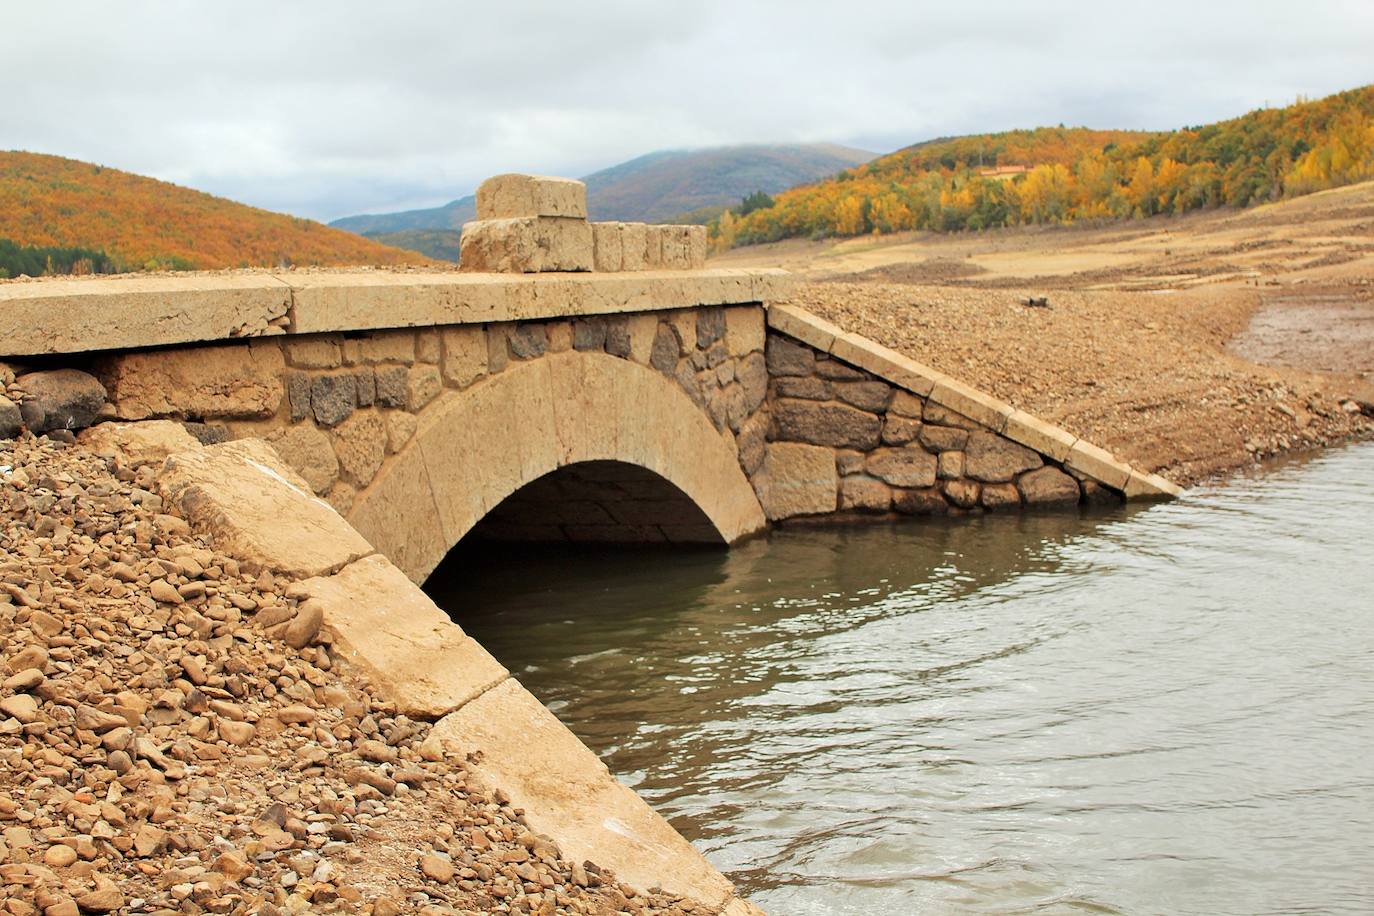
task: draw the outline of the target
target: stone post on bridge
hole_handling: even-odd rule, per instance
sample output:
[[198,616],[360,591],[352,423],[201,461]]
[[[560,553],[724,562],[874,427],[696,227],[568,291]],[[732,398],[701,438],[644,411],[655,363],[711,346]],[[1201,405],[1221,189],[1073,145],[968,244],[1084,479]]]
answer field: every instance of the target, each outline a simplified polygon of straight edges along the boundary
[[460,252],[460,270],[476,272],[523,273],[598,271],[604,272],[701,269],[705,266],[707,236],[704,226],[588,221],[586,188],[583,182],[562,178],[505,173],[485,180],[476,192],[477,220],[464,224]]

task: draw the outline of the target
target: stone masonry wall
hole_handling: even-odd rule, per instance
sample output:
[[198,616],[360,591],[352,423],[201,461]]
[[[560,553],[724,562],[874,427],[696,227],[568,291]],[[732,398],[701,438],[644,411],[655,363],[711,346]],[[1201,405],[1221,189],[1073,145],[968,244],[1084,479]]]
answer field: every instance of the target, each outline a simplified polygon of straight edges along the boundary
[[1025,506],[1063,506],[1121,498],[1116,493],[1011,440],[972,419],[829,356],[772,329],[767,335],[766,366],[770,377],[767,407],[770,418],[765,460],[753,480],[769,520],[840,513],[923,515],[1015,509]]
[[708,307],[623,315],[396,330],[366,333],[286,336],[248,342],[117,354],[102,361],[96,368],[118,419],[174,418],[184,422],[206,443],[255,436],[268,440],[316,492],[346,516],[357,494],[371,484],[387,459],[410,441],[425,410],[446,389],[464,390],[483,383],[515,363],[570,350],[603,352],[653,368],[674,379],[730,443],[738,443],[741,464],[750,475],[763,465],[768,424],[763,406],[769,386],[764,351],[764,309],[759,305]]

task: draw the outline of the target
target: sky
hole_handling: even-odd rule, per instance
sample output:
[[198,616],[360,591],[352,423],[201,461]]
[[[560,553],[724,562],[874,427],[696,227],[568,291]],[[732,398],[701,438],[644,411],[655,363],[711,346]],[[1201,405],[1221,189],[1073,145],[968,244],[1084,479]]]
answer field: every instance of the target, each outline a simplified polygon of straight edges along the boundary
[[983,0],[978,3],[870,0],[862,3],[611,0],[578,3],[259,0],[65,0],[60,4],[0,0],[0,76],[7,102],[0,124],[0,147],[57,154],[156,177],[256,205],[319,219],[441,204],[468,193],[485,177],[508,170],[580,176],[654,150],[748,143],[835,142],[881,153],[934,137],[1053,124],[1158,130],[1203,123],[1374,82],[1374,1],[1363,0],[1159,0],[1155,2]]

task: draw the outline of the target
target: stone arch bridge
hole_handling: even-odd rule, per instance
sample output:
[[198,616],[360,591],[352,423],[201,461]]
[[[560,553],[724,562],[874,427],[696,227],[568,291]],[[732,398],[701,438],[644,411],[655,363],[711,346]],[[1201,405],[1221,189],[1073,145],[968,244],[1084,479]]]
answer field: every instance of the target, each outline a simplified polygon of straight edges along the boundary
[[271,632],[314,632],[407,715],[434,723],[428,753],[459,758],[474,776],[501,788],[576,861],[588,857],[642,888],[656,885],[703,902],[704,912],[757,913],[721,876],[416,587],[464,537],[727,544],[791,519],[853,519],[1035,510],[1090,501],[1171,497],[1174,486],[976,389],[790,306],[783,272],[706,269],[700,229],[587,222],[580,183],[504,175],[478,192],[480,221],[465,229],[460,272],[292,272],[41,281],[0,287],[0,439],[28,429],[80,439],[161,465],[160,499],[244,567],[292,580],[293,618],[264,622]]

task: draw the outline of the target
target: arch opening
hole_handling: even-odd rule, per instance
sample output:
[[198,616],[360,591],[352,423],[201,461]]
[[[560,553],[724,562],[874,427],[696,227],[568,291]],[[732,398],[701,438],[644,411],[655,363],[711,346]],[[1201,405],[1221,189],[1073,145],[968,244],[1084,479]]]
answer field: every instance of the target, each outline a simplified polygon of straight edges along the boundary
[[524,485],[487,513],[460,542],[516,542],[635,544],[725,544],[724,538],[692,498],[660,475],[637,465],[615,460],[592,460],[565,465]]

